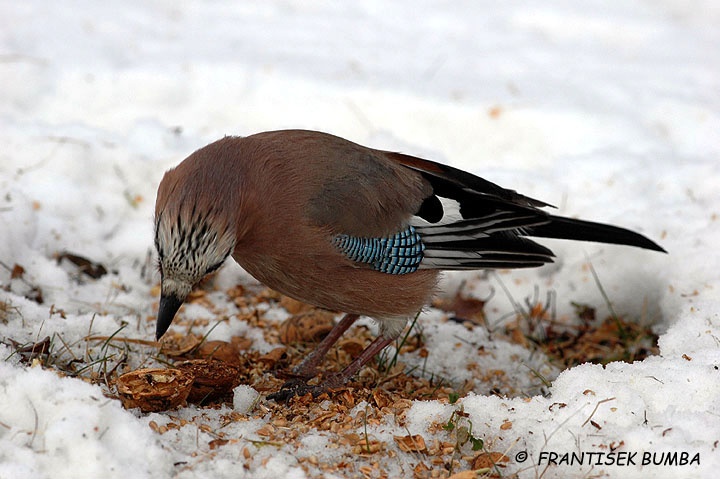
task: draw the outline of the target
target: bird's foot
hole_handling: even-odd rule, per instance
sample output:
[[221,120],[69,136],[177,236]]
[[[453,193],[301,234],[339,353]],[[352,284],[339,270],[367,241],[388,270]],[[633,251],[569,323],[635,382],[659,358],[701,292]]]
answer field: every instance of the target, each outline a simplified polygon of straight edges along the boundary
[[320,385],[313,386],[308,384],[302,380],[296,379],[287,381],[280,389],[280,390],[267,396],[267,398],[278,402],[284,402],[295,396],[303,396],[309,393],[312,393],[313,397],[317,397],[326,390]]
[[283,384],[280,390],[267,396],[267,398],[278,402],[284,402],[295,396],[304,396],[310,393],[314,399],[330,389],[337,388],[343,385],[348,380],[340,373],[330,376],[317,385],[311,385],[301,378],[290,379]]
[[309,372],[297,371],[294,369],[292,370],[279,370],[274,373],[274,376],[279,379],[283,379],[287,382],[282,386],[284,387],[290,383],[301,382],[306,382],[310,380],[317,375],[317,372]]

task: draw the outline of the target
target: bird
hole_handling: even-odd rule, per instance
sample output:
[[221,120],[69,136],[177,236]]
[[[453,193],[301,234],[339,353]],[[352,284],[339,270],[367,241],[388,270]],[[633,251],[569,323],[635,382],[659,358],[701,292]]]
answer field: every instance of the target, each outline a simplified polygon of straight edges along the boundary
[[[618,244],[666,253],[660,245],[640,234],[621,227],[553,215],[546,210],[552,206],[451,166],[402,153],[369,148],[331,134],[308,130],[277,130],[245,136],[227,136],[201,148],[164,174],[158,188],[154,219],[154,240],[162,282],[156,326],[156,338],[161,339],[194,285],[218,268],[230,257],[259,282],[287,296],[320,308],[345,313],[325,338],[290,372],[290,379],[268,398],[280,401],[310,393],[314,396],[346,384],[362,367],[400,335],[408,321],[427,306],[437,291],[441,270],[507,269],[538,267],[554,261],[553,251],[530,238],[552,238]],[[347,329],[361,316],[371,317],[379,324],[378,336],[341,371],[325,376],[319,384],[309,386],[308,381],[318,375],[324,356]]]

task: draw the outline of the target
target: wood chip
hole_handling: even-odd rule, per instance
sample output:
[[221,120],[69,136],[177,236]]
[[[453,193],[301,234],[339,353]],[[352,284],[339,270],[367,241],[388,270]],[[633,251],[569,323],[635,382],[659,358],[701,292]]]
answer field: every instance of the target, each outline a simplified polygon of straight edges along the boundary
[[275,435],[275,427],[270,424],[266,424],[260,428],[256,431],[256,434],[266,437],[274,437]]
[[429,467],[422,462],[421,462],[417,464],[413,470],[413,475],[414,479],[423,479],[429,477],[429,473],[431,470]]
[[384,448],[384,443],[376,440],[364,438],[357,442],[353,450],[354,454],[363,456],[364,455],[374,454],[383,450]]
[[392,398],[389,393],[383,390],[379,389],[374,389],[372,395],[375,403],[377,407],[381,409],[387,407],[393,403]]
[[214,439],[208,442],[208,444],[210,449],[213,450],[228,443],[230,441],[226,439]]
[[406,452],[427,452],[426,445],[424,439],[421,435],[409,435],[405,436],[394,436],[394,439],[398,446],[401,451]]
[[489,469],[498,466],[504,467],[503,463],[507,463],[510,459],[502,453],[496,452],[483,452],[474,457],[472,465],[472,469],[476,470],[481,469]]
[[475,471],[471,470],[465,470],[467,471],[463,471],[453,474],[454,475],[448,477],[448,479],[478,479],[478,475]]

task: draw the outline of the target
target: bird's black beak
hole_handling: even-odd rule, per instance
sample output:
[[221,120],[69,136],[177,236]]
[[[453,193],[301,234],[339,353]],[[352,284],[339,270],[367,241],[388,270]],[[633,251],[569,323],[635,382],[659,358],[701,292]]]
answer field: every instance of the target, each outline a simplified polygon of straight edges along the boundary
[[156,337],[158,341],[161,338],[167,330],[172,322],[177,311],[183,303],[183,301],[173,294],[161,295],[156,326]]

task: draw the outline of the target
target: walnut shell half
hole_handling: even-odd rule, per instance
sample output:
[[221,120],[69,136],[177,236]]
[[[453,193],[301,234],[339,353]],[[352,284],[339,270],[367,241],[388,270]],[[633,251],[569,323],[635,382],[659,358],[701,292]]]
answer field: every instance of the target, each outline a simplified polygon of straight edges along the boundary
[[176,369],[147,368],[149,369],[140,369],[121,375],[117,380],[116,386],[123,406],[127,409],[138,407],[143,412],[158,412],[176,408],[185,403],[190,392],[194,377],[192,372]]

